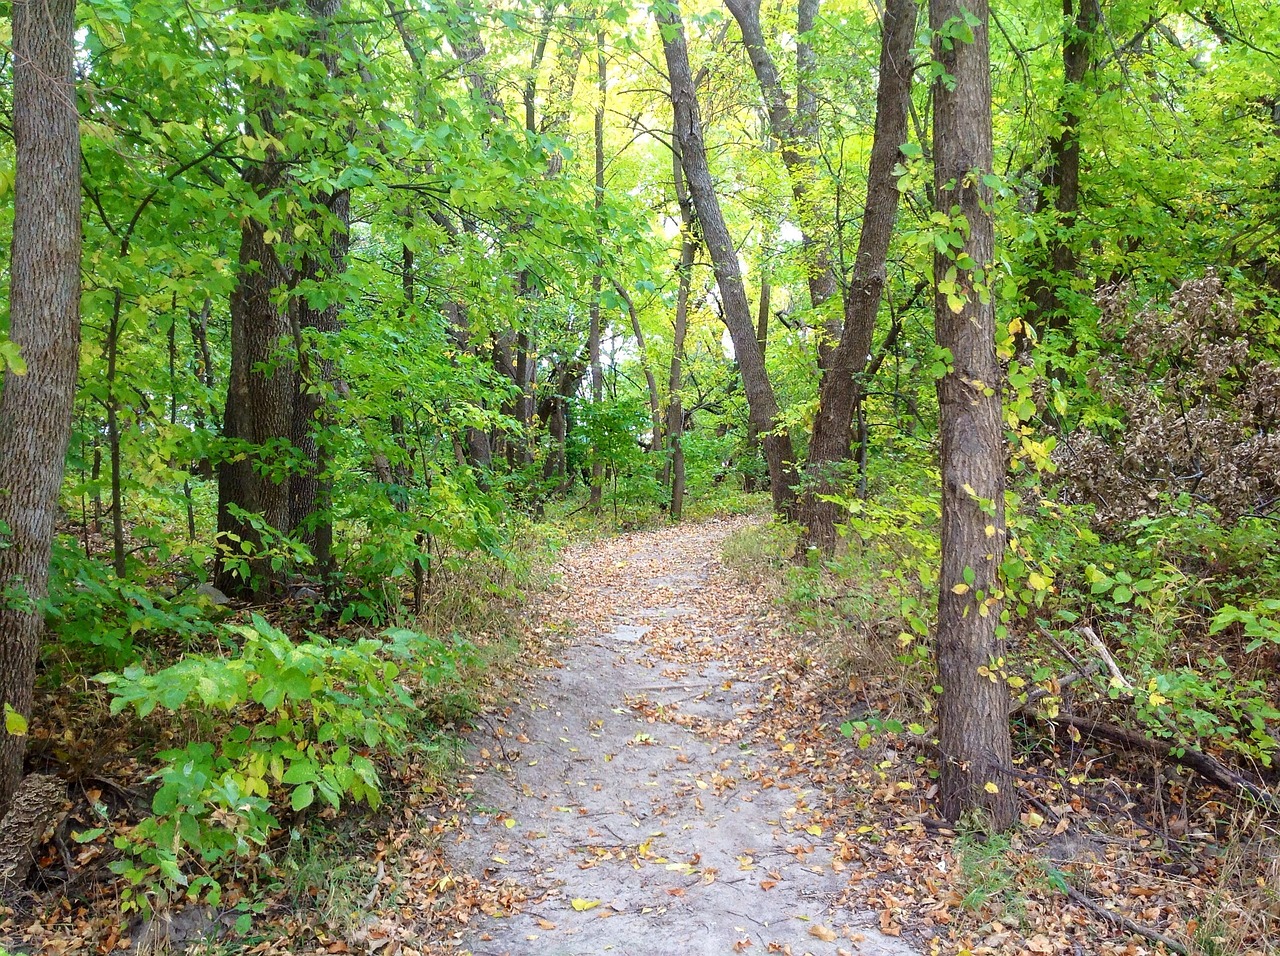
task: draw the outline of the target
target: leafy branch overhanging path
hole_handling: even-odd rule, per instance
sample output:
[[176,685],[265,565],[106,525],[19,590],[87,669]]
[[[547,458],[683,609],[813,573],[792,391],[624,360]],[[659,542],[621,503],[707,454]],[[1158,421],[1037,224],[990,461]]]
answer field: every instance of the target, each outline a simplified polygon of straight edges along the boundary
[[723,541],[743,520],[727,519],[609,539],[569,553],[535,623],[557,663],[535,679],[491,740],[478,740],[472,812],[450,852],[455,862],[491,884],[507,881],[528,898],[515,914],[481,918],[458,940],[462,950],[480,956],[530,954],[576,956],[723,956],[737,952],[880,956],[910,956],[916,950],[879,930],[876,915],[843,907],[836,902],[858,865],[849,836],[813,822],[824,795],[802,775],[788,775],[786,755],[796,747],[770,721],[770,601],[718,564]]

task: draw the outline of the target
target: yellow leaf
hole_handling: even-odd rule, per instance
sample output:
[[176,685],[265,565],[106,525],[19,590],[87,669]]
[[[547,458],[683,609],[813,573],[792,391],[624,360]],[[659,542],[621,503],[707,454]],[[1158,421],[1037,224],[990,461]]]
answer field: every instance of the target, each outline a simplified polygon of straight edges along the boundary
[[806,827],[806,832],[813,836],[821,836],[823,832],[823,828],[817,824]]
[[1051,584],[1050,580],[1043,575],[1037,572],[1031,572],[1028,576],[1028,584],[1033,590],[1040,591],[1048,590]]
[[1157,692],[1151,692],[1149,695],[1148,700],[1151,706],[1159,706],[1169,702],[1168,698]]
[[503,820],[503,825],[508,829],[516,827],[516,821],[512,818],[509,817]]
[[571,900],[571,905],[574,910],[580,912],[587,911],[599,906],[601,902],[600,900],[590,900],[582,898],[575,898]]
[[984,790],[990,794],[995,794],[999,792],[999,787],[994,783],[989,781],[984,784]]
[[965,583],[961,582],[954,585],[951,589],[952,593],[959,595],[963,595],[969,591],[969,585]]

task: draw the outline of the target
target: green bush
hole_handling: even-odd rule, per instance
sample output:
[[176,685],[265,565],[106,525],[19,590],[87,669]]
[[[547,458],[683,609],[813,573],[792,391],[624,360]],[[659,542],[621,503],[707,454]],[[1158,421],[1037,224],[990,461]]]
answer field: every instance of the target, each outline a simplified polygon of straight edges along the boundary
[[151,674],[136,666],[97,678],[110,687],[113,713],[129,709],[144,719],[160,708],[189,723],[191,740],[183,747],[162,752],[151,816],[115,842],[126,855],[112,866],[126,879],[125,906],[143,909],[176,893],[218,900],[218,866],[260,854],[286,812],[300,813],[319,800],[336,810],[349,801],[379,806],[382,784],[376,761],[405,752],[415,741],[413,688],[443,685],[457,675],[457,665],[472,654],[470,645],[446,643],[406,629],[390,629],[378,637],[347,642],[309,634],[298,644],[255,614],[251,625],[227,628],[242,640],[225,656],[194,655]]

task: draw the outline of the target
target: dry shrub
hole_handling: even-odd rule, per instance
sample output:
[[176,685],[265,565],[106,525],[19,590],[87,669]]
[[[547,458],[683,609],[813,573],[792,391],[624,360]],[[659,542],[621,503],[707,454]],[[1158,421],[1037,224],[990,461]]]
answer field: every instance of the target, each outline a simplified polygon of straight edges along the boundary
[[1125,521],[1160,510],[1160,502],[1184,494],[1215,507],[1228,521],[1247,515],[1267,515],[1280,503],[1280,367],[1266,351],[1266,335],[1246,327],[1230,293],[1214,273],[1184,283],[1165,308],[1149,305],[1134,312],[1132,289],[1123,285],[1100,294],[1101,330],[1121,344],[1120,354],[1101,359],[1089,379],[1098,399],[1118,410],[1117,419],[1078,429],[1060,444],[1057,457],[1069,497],[1096,505],[1101,520]]

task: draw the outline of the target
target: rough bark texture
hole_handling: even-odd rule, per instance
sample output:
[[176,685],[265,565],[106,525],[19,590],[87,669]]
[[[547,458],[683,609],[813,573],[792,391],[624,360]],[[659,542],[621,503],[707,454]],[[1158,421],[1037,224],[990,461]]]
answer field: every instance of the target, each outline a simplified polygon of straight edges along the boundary
[[[74,0],[19,0],[12,6],[13,98],[12,124],[16,155],[13,239],[11,258],[9,338],[18,345],[27,368],[23,376],[6,371],[0,401],[0,673],[0,714],[6,706],[27,718],[30,714],[39,639],[43,620],[38,604],[46,595],[51,548],[73,410],[80,335],[80,148],[73,66]],[[0,721],[0,815],[6,813],[22,778],[25,737],[8,734]]]
[[[342,303],[336,299],[314,308],[303,294],[294,300],[294,328],[297,357],[294,405],[291,437],[303,465],[290,479],[290,526],[313,551],[316,569],[326,578],[333,570],[332,476],[328,474],[331,451],[326,433],[334,420],[330,394],[334,376],[333,361],[315,354],[313,336],[338,332]],[[313,197],[317,207],[308,217],[316,235],[327,236],[326,244],[305,254],[300,269],[302,284],[330,281],[345,272],[350,242],[350,191],[343,189]],[[308,10],[314,22],[309,53],[318,57],[332,80],[341,76],[332,23],[342,10],[343,0],[308,0]],[[349,142],[355,131],[348,126],[346,138]]]
[[[242,222],[237,284],[230,301],[231,357],[223,436],[238,446],[219,463],[218,543],[228,556],[240,555],[248,548],[258,554],[262,540],[250,522],[233,513],[233,507],[261,518],[269,527],[287,532],[290,519],[289,485],[279,461],[281,446],[293,433],[294,369],[286,357],[291,328],[289,313],[277,303],[277,291],[288,284],[289,276],[268,238],[269,224],[248,216]],[[271,574],[268,560],[252,560],[251,581],[240,574],[236,562],[221,558],[215,585],[230,596],[271,589]],[[245,81],[249,111],[263,136],[277,133],[277,114],[282,108],[282,91]],[[245,183],[263,200],[284,185],[285,163],[274,148],[269,148],[263,161],[251,164],[244,173]],[[246,0],[245,9],[256,11],[279,8],[283,0],[262,3]]]
[[756,337],[750,306],[746,295],[735,249],[721,211],[707,162],[702,125],[681,20],[673,5],[670,13],[657,15],[671,84],[675,138],[678,142],[684,174],[704,241],[711,257],[723,308],[722,316],[734,347],[751,418],[763,439],[764,451],[769,470],[771,494],[775,511],[791,514],[797,478],[790,435],[779,423],[779,410]]
[[[990,826],[1000,830],[1014,822],[1016,811],[1008,721],[1009,693],[997,662],[1005,656],[1004,641],[997,637],[999,614],[999,568],[1005,544],[1004,498],[1005,464],[1000,398],[1002,370],[995,351],[995,313],[990,295],[984,303],[973,282],[986,281],[995,248],[990,191],[980,180],[993,167],[988,0],[930,0],[930,24],[934,34],[934,57],[952,78],[950,89],[944,77],[934,82],[935,205],[944,216],[966,218],[970,229],[962,251],[977,264],[973,270],[957,269],[954,255],[935,254],[935,326],[938,345],[952,353],[954,363],[938,382],[942,486],[941,563],[937,645],[939,681],[943,689],[939,712],[940,802],[943,814],[952,821],[970,812],[984,813]],[[947,40],[944,35],[967,11],[977,18],[971,43]],[[956,271],[960,307],[940,286],[951,269]]]
[[917,16],[915,0],[888,0],[884,11],[876,117],[868,173],[867,196],[853,274],[844,297],[844,320],[840,340],[822,373],[817,411],[806,464],[806,488],[797,517],[807,530],[802,543],[829,550],[835,545],[837,524],[843,512],[842,506],[822,499],[840,493],[843,485],[840,465],[849,459],[855,408],[862,392],[861,378],[866,369],[885,282],[886,262],[897,214],[899,194],[893,170],[907,136],[907,120],[913,72],[911,53]]

